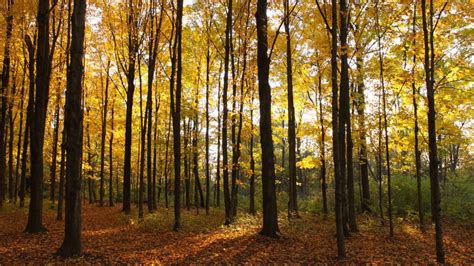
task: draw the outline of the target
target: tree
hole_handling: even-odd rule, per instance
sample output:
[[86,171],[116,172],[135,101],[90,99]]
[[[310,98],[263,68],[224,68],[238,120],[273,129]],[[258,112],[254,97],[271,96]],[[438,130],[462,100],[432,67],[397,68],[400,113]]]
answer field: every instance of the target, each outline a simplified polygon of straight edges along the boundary
[[30,133],[31,143],[30,141],[31,161],[31,198],[29,208],[28,222],[25,231],[29,233],[38,233],[45,230],[42,221],[43,199],[42,195],[43,187],[43,154],[44,136],[47,106],[49,91],[51,65],[50,58],[50,34],[49,27],[50,7],[49,0],[38,0],[37,26],[38,30],[37,42],[36,69],[36,87],[33,116]]
[[15,1],[11,0],[7,0],[7,15],[6,22],[6,39],[4,49],[2,71],[1,80],[2,84],[0,92],[1,99],[0,122],[0,210],[2,207],[5,196],[6,163],[6,127],[5,129],[6,121],[6,114],[8,102],[8,92],[10,73],[10,45],[13,28],[13,18],[12,7]]
[[263,202],[263,225],[260,234],[271,237],[278,238],[279,234],[279,230],[278,223],[275,184],[275,169],[274,148],[272,136],[271,113],[271,91],[269,81],[269,77],[270,59],[267,53],[268,48],[267,39],[267,0],[258,0],[257,5],[256,19],[257,29],[257,54],[258,76],[259,95],[260,105],[260,137],[262,153],[262,188]]
[[[432,214],[432,218],[435,224],[435,233],[437,262],[443,264],[445,263],[445,256],[443,238],[443,232],[441,220],[440,193],[438,170],[439,161],[437,149],[436,122],[436,116],[434,91],[435,77],[435,66],[434,33],[436,26],[433,21],[434,11],[434,5],[432,0],[430,0],[429,11],[429,16],[427,19],[426,0],[421,1],[424,44],[424,50],[425,54],[424,58],[425,80],[427,92],[428,108],[428,131],[429,153],[429,168],[431,192]],[[429,22],[429,29],[428,26],[428,20]]]
[[[174,41],[172,59],[172,72],[170,84],[171,109],[173,125],[173,139],[174,161],[174,173],[175,177],[174,184],[174,207],[175,221],[173,229],[176,231],[181,227],[181,216],[180,212],[181,204],[180,195],[181,192],[180,187],[181,183],[180,176],[181,172],[180,167],[181,152],[180,137],[181,102],[182,86],[182,28],[183,6],[183,0],[177,0],[176,23],[176,31]],[[176,96],[174,90],[174,76],[176,70]]]
[[65,117],[65,126],[67,137],[66,145],[67,153],[66,180],[66,207],[65,236],[64,241],[58,252],[62,256],[67,257],[79,255],[82,251],[81,242],[81,173],[82,139],[83,111],[81,104],[82,95],[83,63],[85,27],[86,0],[74,0],[74,10],[72,14],[72,34],[70,56],[70,63],[68,77],[68,84],[66,94]]
[[288,107],[288,133],[289,155],[289,192],[288,215],[289,219],[293,216],[298,217],[297,192],[296,186],[297,182],[296,177],[296,138],[295,111],[293,95],[293,81],[292,58],[292,51],[290,25],[290,15],[289,0],[284,0],[284,14],[285,12],[284,24],[286,36],[286,45],[287,85],[288,93],[287,91]]
[[100,168],[100,185],[99,202],[99,206],[104,207],[105,183],[105,172],[104,174],[105,166],[105,149],[107,117],[108,102],[109,92],[109,84],[110,64],[110,60],[108,60],[106,70],[106,74],[105,91],[103,97],[102,96],[103,102],[102,126],[101,135],[101,150],[100,155],[101,159]]

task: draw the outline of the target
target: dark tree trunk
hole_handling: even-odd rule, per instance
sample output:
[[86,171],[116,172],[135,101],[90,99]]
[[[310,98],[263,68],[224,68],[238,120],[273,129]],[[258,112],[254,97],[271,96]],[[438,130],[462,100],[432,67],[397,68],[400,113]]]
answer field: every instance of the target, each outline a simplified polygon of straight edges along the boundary
[[23,129],[24,106],[25,94],[25,83],[27,71],[27,57],[26,52],[23,45],[24,68],[22,79],[22,87],[20,93],[20,104],[19,108],[20,118],[20,125],[18,133],[17,152],[16,160],[15,181],[15,189],[14,202],[16,205],[19,192],[20,170],[21,160],[21,156]]
[[13,0],[7,0],[7,5],[6,12],[7,10],[6,25],[6,36],[3,57],[2,73],[1,78],[2,86],[0,92],[1,101],[0,120],[0,210],[2,207],[5,196],[6,166],[6,156],[5,152],[6,144],[6,116],[8,101],[8,96],[7,98],[9,84],[10,68],[10,44],[12,35],[13,27],[13,11],[12,13]]
[[29,85],[28,102],[26,114],[27,115],[24,133],[24,139],[22,153],[22,159],[20,183],[20,190],[19,194],[20,200],[20,208],[24,207],[24,203],[26,194],[26,179],[27,165],[27,161],[29,142],[30,131],[33,117],[34,106],[35,72],[35,48],[28,34],[25,37],[25,42],[27,46],[28,54],[28,65]]
[[229,189],[228,152],[227,146],[228,138],[227,134],[228,128],[227,129],[228,117],[227,96],[229,84],[229,62],[231,41],[232,21],[232,0],[228,0],[227,9],[225,39],[225,48],[224,69],[224,73],[223,96],[222,100],[223,106],[222,135],[223,168],[224,197],[225,209],[225,224],[227,225],[232,223],[231,201]]
[[426,14],[426,0],[421,0],[423,26],[425,59],[424,63],[428,105],[428,128],[429,150],[429,169],[431,189],[432,217],[435,224],[436,240],[436,246],[437,262],[443,264],[445,263],[445,258],[443,238],[443,233],[441,219],[441,211],[440,202],[441,200],[438,173],[438,159],[436,137],[436,117],[434,91],[434,85],[435,81],[434,76],[435,59],[434,48],[434,31],[433,18],[434,12],[433,1],[430,0],[429,18],[429,30]]
[[104,207],[105,183],[105,172],[104,174],[105,166],[105,147],[106,137],[107,121],[108,103],[109,77],[110,63],[110,59],[107,63],[106,77],[105,90],[103,97],[102,121],[101,144],[101,152],[100,157],[101,155],[100,176],[100,185],[99,202],[99,206]]
[[[219,78],[218,88],[218,92],[217,117],[218,126],[217,137],[217,158],[216,179],[216,190],[215,188],[216,194],[216,206],[220,208],[220,194],[221,166],[221,114],[221,106],[221,83]],[[219,69],[219,73],[221,72],[222,68],[222,61],[221,61]]]
[[85,26],[86,0],[74,0],[74,10],[72,16],[72,38],[70,54],[71,58],[68,77],[68,84],[66,94],[65,117],[65,128],[67,132],[67,141],[66,146],[67,150],[66,191],[66,205],[65,236],[64,241],[59,251],[59,255],[66,257],[81,255],[81,173],[82,139],[83,111],[81,105],[81,97],[83,74],[83,61]]
[[59,121],[60,112],[61,92],[58,88],[56,107],[54,118],[55,118],[53,137],[52,150],[52,155],[51,153],[52,161],[50,171],[50,183],[51,187],[50,190],[50,194],[51,208],[54,208],[56,180],[57,158],[57,150],[59,138],[59,132],[60,120]]
[[[109,143],[109,205],[110,207],[114,206],[113,184],[113,151],[114,131],[114,112],[115,100],[112,101],[111,110],[111,127]],[[118,187],[117,189],[117,195],[119,194]],[[117,187],[118,185],[118,180],[117,182]]]
[[206,38],[207,36],[206,45],[207,50],[206,55],[206,91],[205,95],[206,101],[205,105],[206,119],[205,146],[205,158],[206,190],[206,196],[205,203],[206,215],[209,215],[210,192],[210,174],[209,151],[209,131],[210,127],[209,110],[210,83],[210,62],[211,58],[210,51],[210,29],[212,25],[212,21],[213,17],[211,12],[208,23],[206,21]]
[[417,1],[414,1],[413,16],[413,25],[412,29],[413,39],[412,46],[413,44],[413,54],[412,63],[413,63],[411,75],[412,81],[411,85],[412,87],[412,93],[414,114],[414,133],[415,145],[414,149],[415,153],[415,174],[417,182],[417,193],[418,211],[420,227],[421,231],[424,231],[424,219],[422,199],[421,182],[421,153],[419,149],[419,141],[418,136],[419,132],[418,119],[418,113],[417,94],[418,94],[416,86],[416,76],[415,72],[416,66],[416,37],[416,15]]
[[286,35],[286,63],[287,81],[288,119],[288,136],[289,152],[288,150],[289,158],[289,187],[288,218],[294,216],[298,217],[297,193],[297,189],[296,185],[297,181],[296,176],[296,146],[295,111],[293,95],[293,84],[292,61],[292,50],[291,41],[289,0],[285,0],[284,3],[285,15],[284,24]]
[[60,171],[59,176],[60,179],[58,191],[58,200],[57,213],[56,220],[61,221],[63,218],[63,208],[65,189],[65,185],[66,163],[65,161],[66,157],[66,131],[63,125],[61,147]]
[[254,133],[253,116],[253,105],[254,95],[252,91],[251,107],[250,110],[250,122],[251,126],[250,139],[250,168],[251,172],[249,190],[249,212],[252,216],[256,214],[255,203],[255,180],[256,176],[255,171],[255,163],[253,151],[254,145],[254,136],[253,131]]
[[263,226],[260,234],[271,237],[279,237],[279,231],[277,213],[276,195],[275,186],[275,165],[274,148],[272,136],[271,111],[271,90],[269,82],[269,75],[270,59],[267,53],[268,48],[267,39],[267,0],[258,0],[257,5],[256,19],[257,29],[257,39],[258,43],[257,48],[258,81],[259,89],[260,111],[260,133],[262,153],[262,184],[263,204],[262,208],[263,212]]
[[341,75],[339,105],[340,110],[339,111],[338,129],[337,133],[339,145],[338,144],[340,158],[339,158],[341,183],[342,187],[343,217],[344,222],[343,223],[344,235],[348,237],[349,233],[347,226],[349,219],[349,215],[346,189],[347,181],[347,177],[346,166],[347,168],[346,129],[349,118],[349,80],[348,49],[347,38],[348,34],[347,19],[347,3],[345,0],[341,0],[339,4],[340,8],[340,32],[341,62]]
[[185,197],[185,205],[187,210],[189,211],[190,209],[190,188],[191,184],[189,170],[188,145],[189,140],[188,135],[188,129],[191,125],[186,126],[186,119],[183,119],[183,132],[184,130],[183,143],[184,147],[183,149],[184,151],[183,158],[185,181],[184,179],[185,191],[184,195]]
[[391,172],[390,161],[389,144],[388,133],[387,108],[386,92],[385,87],[384,75],[383,56],[381,40],[381,34],[379,22],[379,10],[377,6],[378,1],[376,4],[376,14],[377,32],[379,51],[380,75],[381,88],[382,92],[383,111],[385,143],[386,166],[387,168],[388,202],[388,216],[389,220],[390,236],[392,237],[394,233],[393,232],[392,202],[391,191]]
[[37,25],[38,29],[37,45],[36,66],[37,73],[36,78],[36,89],[33,116],[30,133],[31,140],[30,144],[31,156],[31,197],[29,208],[28,222],[25,231],[29,233],[38,233],[45,230],[42,222],[43,200],[43,154],[44,136],[47,106],[49,91],[51,65],[50,62],[49,21],[50,9],[49,0],[39,0],[38,5]]
[[[321,161],[320,177],[321,181],[321,185],[323,201],[323,212],[326,216],[328,214],[327,199],[327,187],[328,187],[326,179],[326,165],[325,142],[325,137],[326,133],[325,129],[323,113],[323,108],[322,81],[322,77],[321,73],[318,77],[318,91],[319,113],[319,118],[321,133],[320,153]],[[319,61],[318,64],[318,71],[319,69]]]
[[138,23],[137,13],[134,8],[132,1],[129,1],[128,16],[127,20],[128,26],[128,68],[126,76],[127,78],[127,89],[126,112],[125,146],[124,159],[124,171],[123,194],[123,211],[127,214],[129,214],[131,210],[131,156],[132,134],[132,122],[133,98],[135,87],[134,81],[137,56],[139,47],[138,40],[138,35],[137,31]]
[[[356,37],[356,50],[357,86],[357,95],[354,99],[354,103],[356,107],[358,117],[357,122],[358,122],[359,136],[359,158],[358,163],[359,165],[360,177],[362,192],[362,211],[366,212],[370,212],[370,191],[368,173],[369,175],[368,168],[367,143],[366,136],[367,135],[365,123],[366,118],[365,115],[365,88],[363,72],[363,49],[360,43],[360,37]],[[359,26],[360,25],[356,24],[355,29],[355,34],[363,34],[358,32]]]
[[[176,96],[174,93],[174,78],[171,79],[170,93],[171,99],[171,108],[173,124],[173,138],[174,160],[174,173],[175,177],[174,184],[174,213],[175,217],[174,230],[177,231],[181,226],[181,215],[180,210],[181,206],[181,180],[180,176],[181,172],[180,170],[181,166],[180,164],[181,158],[180,153],[181,153],[180,130],[181,108],[182,73],[182,28],[183,6],[183,0],[177,0],[176,34],[173,48],[174,52],[172,60],[172,78],[176,68]],[[175,59],[177,53],[177,63]]]

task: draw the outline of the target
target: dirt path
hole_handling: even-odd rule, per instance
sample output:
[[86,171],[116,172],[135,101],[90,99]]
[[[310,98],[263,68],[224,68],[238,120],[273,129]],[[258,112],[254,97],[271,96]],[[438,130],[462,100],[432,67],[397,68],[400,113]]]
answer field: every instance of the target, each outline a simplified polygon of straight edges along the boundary
[[[69,262],[74,263],[116,263],[120,262],[133,263],[207,263],[230,262],[237,263],[276,262],[280,263],[287,262],[310,263],[323,262],[332,263],[336,262],[336,245],[334,235],[334,223],[332,218],[325,219],[308,214],[303,215],[302,219],[289,222],[282,216],[280,223],[283,234],[282,238],[277,240],[258,236],[259,218],[241,216],[235,226],[222,227],[223,214],[215,210],[207,217],[202,210],[200,215],[196,215],[194,211],[183,211],[183,230],[178,233],[171,231],[173,220],[172,210],[164,211],[162,207],[157,214],[150,214],[139,224],[134,213],[129,218],[120,213],[120,206],[100,208],[92,205],[84,205],[83,210],[83,243],[84,253],[82,257],[64,260],[54,255],[63,238],[63,222],[56,222],[54,212],[49,210],[45,212],[44,222],[49,231],[43,234],[31,235],[22,232],[26,224],[27,216],[23,210],[0,214],[0,264],[7,264],[23,262],[40,263]],[[411,262],[435,262],[433,234],[432,229],[423,235],[409,223],[401,222],[397,224],[395,238],[388,237],[388,229],[380,227],[377,221],[365,216],[359,216],[360,232],[352,235],[346,242],[348,257],[344,262],[371,262],[375,263],[388,262],[406,263]],[[445,227],[445,238],[447,263],[474,263],[474,229],[450,224]]]

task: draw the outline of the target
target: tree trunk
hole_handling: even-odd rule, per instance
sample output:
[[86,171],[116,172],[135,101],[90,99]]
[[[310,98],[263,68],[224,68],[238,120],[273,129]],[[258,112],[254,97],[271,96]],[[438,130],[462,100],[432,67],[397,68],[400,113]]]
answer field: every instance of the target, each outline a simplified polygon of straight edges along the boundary
[[417,182],[417,191],[418,211],[420,227],[420,231],[424,232],[424,219],[422,199],[421,184],[421,153],[419,149],[419,141],[418,136],[419,132],[418,119],[417,90],[416,85],[416,76],[415,72],[416,66],[416,37],[416,17],[417,1],[414,1],[413,16],[413,25],[412,29],[413,39],[412,46],[413,44],[413,57],[412,62],[413,64],[411,73],[412,83],[411,82],[412,89],[412,93],[414,114],[414,122],[415,156],[415,174]]
[[[175,217],[174,230],[177,231],[181,226],[181,215],[180,210],[181,201],[180,197],[181,193],[181,181],[180,176],[181,172],[180,170],[181,166],[180,164],[181,158],[180,154],[181,150],[180,135],[181,103],[182,77],[182,27],[183,5],[183,0],[177,0],[176,34],[173,48],[174,52],[172,60],[172,78],[176,68],[176,97],[174,94],[174,78],[171,79],[170,93],[171,99],[171,108],[173,124],[174,173],[175,177],[174,184],[174,213]],[[177,63],[175,59],[177,53]]]
[[272,136],[271,103],[271,90],[269,82],[269,73],[270,59],[267,53],[268,48],[267,39],[267,0],[258,0],[257,5],[256,19],[257,29],[257,53],[258,79],[260,107],[260,133],[262,153],[262,184],[263,204],[262,208],[263,214],[263,226],[260,234],[271,237],[279,237],[279,232],[277,213],[276,195],[275,186],[275,172],[274,149]]
[[0,210],[2,207],[5,196],[5,191],[6,183],[5,185],[6,173],[6,156],[5,152],[6,144],[6,114],[8,102],[8,98],[7,97],[9,84],[10,66],[10,44],[12,35],[13,27],[13,11],[12,13],[13,0],[7,0],[7,5],[6,12],[7,10],[6,23],[6,36],[3,57],[2,73],[1,78],[2,86],[0,92],[1,101],[0,120]]
[[57,215],[56,220],[60,222],[63,218],[63,208],[65,189],[65,184],[66,164],[65,160],[66,156],[66,131],[63,125],[61,146],[61,153],[60,170],[59,177],[60,179],[58,191],[58,198]]
[[386,94],[384,78],[383,58],[383,54],[381,40],[381,34],[379,22],[379,10],[377,6],[378,1],[376,4],[376,14],[377,32],[379,51],[380,75],[381,88],[382,92],[383,112],[384,125],[385,141],[385,150],[386,160],[387,174],[388,196],[388,212],[389,220],[390,236],[393,237],[393,225],[392,208],[391,185],[391,177],[390,156],[389,149],[388,130],[387,111]]
[[100,177],[100,185],[99,204],[102,208],[104,206],[105,184],[105,175],[104,171],[105,165],[105,147],[107,123],[107,113],[108,103],[109,77],[110,63],[110,59],[107,63],[106,77],[105,90],[103,101],[102,117],[101,148],[101,154]]
[[[115,100],[112,101],[111,110],[111,127],[109,143],[109,205],[110,207],[114,206],[113,187],[113,151],[114,131],[114,112]],[[117,194],[118,196],[119,192],[117,189]]]
[[434,85],[435,81],[434,76],[435,59],[434,48],[434,32],[433,17],[434,9],[432,0],[430,0],[429,21],[429,30],[426,15],[426,0],[421,0],[422,12],[423,27],[424,39],[424,44],[425,58],[424,62],[425,74],[425,79],[427,91],[428,109],[428,128],[429,150],[429,168],[431,192],[432,212],[432,217],[435,224],[436,239],[436,246],[437,262],[443,264],[445,263],[445,258],[443,238],[443,233],[441,219],[441,211],[440,204],[441,198],[440,193],[438,173],[438,159],[436,137],[436,113],[435,108]]
[[295,113],[293,94],[293,84],[292,61],[292,50],[291,41],[289,0],[285,0],[284,3],[285,15],[284,24],[286,36],[286,63],[287,81],[288,119],[288,136],[289,152],[288,150],[289,158],[289,190],[288,197],[289,195],[288,210],[288,218],[294,216],[298,217],[297,192],[296,181],[296,146]]
[[51,185],[50,194],[51,208],[54,208],[55,194],[56,179],[57,159],[57,149],[59,138],[59,130],[60,120],[59,121],[60,112],[61,92],[58,88],[56,107],[55,114],[54,119],[55,117],[55,124],[53,136],[53,144],[51,158],[52,156],[52,161],[50,171],[50,181]]
[[255,171],[255,162],[253,153],[254,143],[254,138],[253,111],[253,105],[254,95],[252,90],[251,106],[250,111],[250,123],[251,127],[250,138],[250,167],[251,172],[249,190],[249,212],[252,216],[256,214],[255,205],[255,180],[256,176]]
[[43,151],[46,114],[49,90],[51,65],[50,62],[49,21],[50,9],[49,0],[39,0],[38,5],[37,25],[38,29],[37,45],[36,66],[37,73],[36,80],[36,91],[35,96],[33,117],[31,125],[30,135],[31,139],[30,145],[31,155],[31,197],[29,208],[28,222],[25,231],[29,233],[38,233],[45,230],[42,222],[43,200]]
[[65,117],[65,128],[67,132],[67,159],[66,182],[67,187],[66,192],[66,207],[65,236],[64,241],[58,253],[63,257],[77,256],[81,254],[81,173],[82,141],[83,110],[81,106],[81,96],[83,76],[83,64],[86,0],[74,0],[74,10],[72,16],[72,38],[70,54],[71,61],[70,70],[68,77],[68,84],[66,94]]
[[123,211],[127,214],[129,214],[131,210],[131,156],[132,134],[132,122],[133,98],[135,87],[134,81],[135,75],[136,61],[139,47],[137,32],[138,22],[136,17],[137,13],[134,9],[132,1],[129,1],[128,16],[127,23],[128,21],[128,68],[126,76],[127,78],[127,89],[126,112],[125,146],[124,159],[124,171],[123,194]]

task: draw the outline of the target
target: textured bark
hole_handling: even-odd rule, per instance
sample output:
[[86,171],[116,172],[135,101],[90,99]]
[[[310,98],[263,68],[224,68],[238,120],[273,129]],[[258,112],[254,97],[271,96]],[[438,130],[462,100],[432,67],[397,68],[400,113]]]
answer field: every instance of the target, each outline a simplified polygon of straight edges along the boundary
[[123,199],[123,211],[127,214],[129,214],[131,210],[131,156],[132,134],[132,122],[133,102],[133,98],[135,87],[134,81],[137,56],[139,47],[138,40],[138,23],[137,12],[134,7],[132,0],[128,0],[129,7],[127,8],[128,40],[128,67],[126,75],[127,81],[126,119],[125,140],[124,165]]
[[269,82],[269,74],[270,60],[267,53],[268,48],[267,31],[267,0],[258,0],[257,5],[256,19],[257,31],[257,54],[258,76],[259,95],[260,105],[260,134],[262,154],[262,186],[263,204],[262,208],[263,212],[263,226],[259,234],[271,237],[279,237],[279,231],[277,215],[276,193],[275,188],[275,165],[274,148],[272,136],[271,111],[271,90]]
[[[440,203],[441,199],[438,172],[438,167],[439,163],[438,159],[436,137],[436,118],[434,90],[435,77],[434,76],[435,59],[434,48],[434,32],[433,17],[434,9],[432,0],[430,0],[429,15],[428,19],[426,15],[426,0],[421,0],[424,40],[424,46],[425,56],[424,60],[425,80],[427,90],[428,110],[428,128],[429,162],[429,168],[431,192],[432,214],[432,218],[435,224],[435,236],[436,246],[437,262],[443,264],[445,263],[445,256],[443,238],[443,232],[441,218],[441,210]],[[429,29],[428,26],[428,20],[429,22]]]
[[251,130],[250,135],[251,133],[250,140],[250,168],[251,172],[249,188],[249,213],[253,215],[257,214],[256,213],[255,206],[255,177],[256,179],[255,169],[254,150],[253,152],[254,144],[254,133],[253,135],[254,130],[253,119],[253,104],[254,96],[252,91],[251,107],[250,110],[250,118]]
[[66,185],[66,205],[65,236],[64,241],[58,252],[61,256],[67,257],[80,255],[82,250],[81,243],[81,173],[82,139],[83,111],[81,106],[82,94],[84,41],[86,4],[86,0],[74,0],[74,10],[72,16],[72,37],[70,55],[71,60],[69,69],[68,84],[66,94],[65,117],[65,128],[67,132],[67,137],[66,146],[67,150]]
[[31,198],[29,207],[28,222],[25,231],[29,233],[38,233],[45,230],[42,222],[43,202],[42,192],[43,190],[43,154],[44,136],[47,105],[49,92],[51,63],[49,59],[50,55],[50,40],[49,21],[50,9],[49,0],[39,0],[38,5],[37,26],[38,30],[36,64],[36,87],[33,116],[30,133],[31,140],[30,144],[31,156]]

